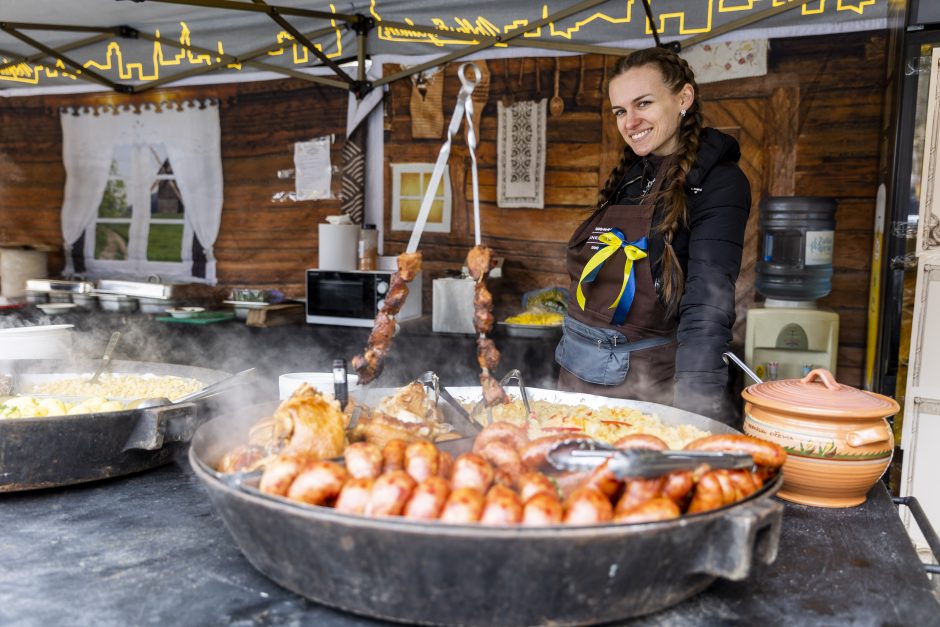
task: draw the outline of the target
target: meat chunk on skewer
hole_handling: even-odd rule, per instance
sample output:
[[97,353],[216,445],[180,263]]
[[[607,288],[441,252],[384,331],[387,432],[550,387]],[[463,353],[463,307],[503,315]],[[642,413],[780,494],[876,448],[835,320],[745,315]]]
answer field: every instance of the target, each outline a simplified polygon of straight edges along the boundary
[[508,398],[499,382],[489,372],[499,365],[500,355],[493,341],[485,336],[492,330],[494,319],[492,311],[494,298],[486,287],[485,280],[491,266],[492,250],[488,247],[479,244],[469,251],[466,262],[470,274],[476,281],[474,293],[474,328],[478,334],[478,362],[482,369],[480,379],[484,401],[487,406],[508,402]]
[[408,293],[407,282],[413,280],[421,270],[422,258],[420,251],[413,253],[402,253],[397,257],[398,271],[391,277],[390,288],[383,305],[376,317],[364,353],[352,357],[351,364],[358,374],[360,384],[365,384],[374,380],[383,370],[384,359],[390,348],[395,328],[395,317],[399,312],[404,303]]

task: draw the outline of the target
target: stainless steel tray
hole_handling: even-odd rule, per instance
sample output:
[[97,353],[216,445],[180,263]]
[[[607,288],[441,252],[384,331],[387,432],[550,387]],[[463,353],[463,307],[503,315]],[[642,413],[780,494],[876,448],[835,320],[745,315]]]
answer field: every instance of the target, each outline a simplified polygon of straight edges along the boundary
[[537,339],[556,339],[560,337],[562,332],[562,325],[531,325],[502,322],[496,323],[508,336],[515,337]]

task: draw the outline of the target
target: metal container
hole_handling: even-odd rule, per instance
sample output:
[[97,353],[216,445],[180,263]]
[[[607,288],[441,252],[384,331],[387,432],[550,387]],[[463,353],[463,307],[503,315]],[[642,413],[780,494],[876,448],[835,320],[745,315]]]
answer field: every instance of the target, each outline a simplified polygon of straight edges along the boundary
[[[210,400],[104,413],[34,418],[0,419],[0,493],[67,485],[118,476],[148,469],[167,463],[183,450],[197,427],[208,419],[218,406]],[[50,374],[78,373],[89,377],[99,362],[93,361],[38,360],[19,363],[11,374],[15,391],[21,392],[40,380],[47,380]],[[146,373],[194,378],[208,386],[227,376],[225,372],[181,365],[125,361],[112,361],[111,371],[118,374]]]
[[[723,509],[656,523],[531,528],[425,523],[393,518],[378,519],[339,513],[329,508],[308,506],[261,493],[238,475],[221,475],[212,469],[233,442],[233,434],[246,431],[258,416],[242,415],[213,420],[201,427],[194,436],[189,458],[196,475],[206,484],[210,498],[243,553],[255,568],[282,586],[319,603],[376,618],[422,624],[495,626],[593,624],[648,614],[675,604],[707,588],[717,578],[745,580],[755,561],[771,563],[776,557],[783,507],[771,498],[779,487],[780,475],[750,498]],[[530,398],[557,398],[569,403],[586,401],[606,405],[628,405],[657,413],[667,424],[689,423],[714,432],[734,432],[726,426],[706,418],[664,406],[528,388]],[[459,398],[461,388],[449,388]]]
[[152,281],[135,281],[108,279],[100,279],[98,283],[97,291],[101,292],[153,299],[184,301],[193,301],[212,297],[212,286],[194,283],[183,283]]
[[139,304],[138,298],[119,294],[99,293],[97,295],[100,307],[103,311],[118,312],[122,312],[127,313],[137,311]]
[[93,293],[74,293],[72,296],[72,301],[82,309],[89,311],[97,310],[99,306],[98,296]]
[[168,309],[173,309],[183,304],[181,300],[143,297],[138,297],[139,309],[141,313],[150,314],[164,315]]
[[27,290],[41,292],[52,292],[87,293],[93,291],[94,287],[93,283],[85,281],[76,281],[49,279],[29,279],[26,283]]
[[26,290],[26,302],[29,304],[38,304],[45,303],[49,302],[49,293],[44,291]]

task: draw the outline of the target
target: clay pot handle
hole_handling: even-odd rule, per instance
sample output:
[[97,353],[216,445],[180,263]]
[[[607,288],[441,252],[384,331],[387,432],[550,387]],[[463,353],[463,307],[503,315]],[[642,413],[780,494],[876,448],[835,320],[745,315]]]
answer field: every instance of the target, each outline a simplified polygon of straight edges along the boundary
[[828,390],[837,390],[841,389],[841,385],[837,383],[831,372],[824,368],[818,368],[811,371],[801,379],[801,383],[811,383],[820,379]]
[[846,441],[849,446],[854,447],[859,447],[880,442],[889,442],[891,438],[891,433],[886,425],[881,425],[857,431],[853,431],[846,434]]

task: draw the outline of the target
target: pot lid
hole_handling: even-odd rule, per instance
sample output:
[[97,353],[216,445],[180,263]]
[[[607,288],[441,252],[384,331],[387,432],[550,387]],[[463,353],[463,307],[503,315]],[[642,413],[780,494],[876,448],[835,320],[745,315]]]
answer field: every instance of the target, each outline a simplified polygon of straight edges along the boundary
[[834,377],[828,370],[820,368],[813,370],[801,379],[790,379],[765,382],[749,386],[741,393],[745,400],[761,406],[768,407],[790,412],[836,417],[842,416],[859,418],[868,417],[886,417],[895,414],[899,409],[898,403],[889,397],[857,389],[853,387],[837,383]]

